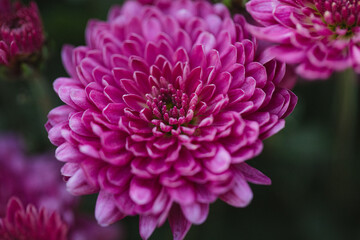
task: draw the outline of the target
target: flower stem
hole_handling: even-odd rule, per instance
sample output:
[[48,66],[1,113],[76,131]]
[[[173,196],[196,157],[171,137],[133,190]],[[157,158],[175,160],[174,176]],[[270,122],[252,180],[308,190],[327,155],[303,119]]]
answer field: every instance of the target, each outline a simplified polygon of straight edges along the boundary
[[[358,87],[357,76],[353,70],[354,69],[348,69],[339,76],[337,80],[338,85],[336,90],[338,91],[337,95],[336,108],[337,106],[336,116],[338,116],[334,150],[334,158],[332,163],[334,182],[336,189],[343,193],[342,197],[346,198],[351,197],[351,191],[350,186],[352,177],[352,166],[354,165],[355,137],[357,122],[357,107]],[[347,191],[348,188],[350,191]]]
[[358,96],[357,87],[357,77],[352,69],[348,69],[342,73],[341,78],[342,79],[338,79],[339,87],[338,86],[339,96],[339,109],[338,113],[339,119],[338,118],[337,141],[337,147],[343,158],[351,158],[353,153],[354,148],[354,144],[355,131],[357,120],[357,94]]
[[51,102],[52,104],[50,93],[49,95],[50,88],[46,80],[40,70],[31,66],[23,64],[22,67],[22,76],[26,82],[27,82],[32,95],[33,100],[34,100],[37,105],[38,111],[40,115],[40,119],[46,119],[46,117],[52,106]]
[[40,111],[41,117],[42,118],[46,118],[46,117],[52,106],[51,101],[51,99],[49,95],[49,87],[43,76],[40,74],[36,73],[35,75],[34,73],[34,78],[31,86],[33,94],[36,99],[37,104]]
[[47,119],[47,115],[51,109],[53,105],[51,95],[51,89],[50,84],[45,80],[47,80],[39,69],[34,68],[30,68],[28,74],[23,76],[29,90],[30,95],[31,99],[35,112],[34,116],[28,116],[34,120],[34,123],[31,124],[34,129],[27,131],[26,135],[32,132],[32,136],[27,137],[28,145],[30,149],[36,151],[40,149],[47,141],[47,135],[45,130],[44,132],[44,125]]

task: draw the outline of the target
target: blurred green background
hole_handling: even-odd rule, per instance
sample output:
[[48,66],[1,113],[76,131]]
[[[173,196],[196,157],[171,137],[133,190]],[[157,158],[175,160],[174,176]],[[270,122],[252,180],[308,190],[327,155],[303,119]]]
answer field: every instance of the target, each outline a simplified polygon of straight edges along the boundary
[[[243,209],[233,208],[219,201],[212,205],[207,221],[199,226],[193,226],[187,236],[186,240],[204,239],[208,240],[229,239],[256,240],[268,239],[317,240],[360,239],[360,137],[359,118],[355,117],[360,113],[358,104],[359,96],[354,97],[352,106],[348,107],[350,112],[342,118],[342,111],[347,107],[342,105],[342,96],[355,89],[344,90],[342,75],[336,74],[330,80],[313,82],[299,81],[294,91],[300,100],[294,112],[287,120],[286,127],[278,134],[265,141],[265,147],[262,154],[248,163],[262,171],[273,180],[271,186],[252,186],[254,198],[251,204]],[[60,51],[63,44],[84,45],[84,33],[87,21],[92,18],[105,20],[110,6],[122,3],[118,0],[37,0],[47,36],[48,60],[43,69],[45,76],[45,85],[38,86],[23,82],[0,81],[0,131],[15,130],[26,136],[29,152],[38,152],[54,148],[48,141],[46,132],[43,126],[46,121],[46,108],[60,106],[60,101],[53,91],[51,85],[58,76],[66,76],[60,57]],[[129,240],[139,239],[137,217],[128,217],[121,221],[124,227],[124,239]],[[50,105],[38,107],[38,103],[32,96],[42,89],[49,91]],[[156,230],[151,239],[172,239],[170,229],[167,223],[161,228]],[[93,212],[96,196],[83,197],[84,211]],[[350,129],[346,135],[342,134],[343,127]],[[358,84],[355,88],[360,89]]]

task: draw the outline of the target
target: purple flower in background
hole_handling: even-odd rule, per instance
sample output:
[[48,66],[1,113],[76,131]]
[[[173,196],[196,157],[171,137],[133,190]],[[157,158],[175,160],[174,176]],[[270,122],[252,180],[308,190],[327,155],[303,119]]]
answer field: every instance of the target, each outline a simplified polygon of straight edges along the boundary
[[356,0],[343,1],[341,0],[296,0],[292,1],[286,0],[250,0],[246,6],[247,10],[257,22],[264,25],[260,27],[248,25],[248,30],[257,37],[277,44],[268,49],[268,54],[276,56],[280,60],[290,64],[297,64],[296,72],[303,77],[309,79],[326,79],[335,71],[341,71],[352,67],[356,72],[360,73],[360,29],[359,25],[360,7],[360,1]]
[[0,239],[5,240],[67,240],[67,226],[61,219],[61,218],[57,212],[50,212],[46,209],[42,207],[39,211],[34,205],[28,204],[25,209],[20,199],[12,197],[9,201],[6,211],[6,217],[0,219]]
[[[47,154],[30,157],[24,156],[24,148],[22,143],[19,138],[13,135],[8,134],[0,136],[0,217],[5,216],[7,203],[12,196],[17,196],[24,205],[32,204],[37,208],[42,208],[59,215],[68,226],[69,232],[66,239],[73,240],[119,240],[119,231],[115,226],[108,228],[102,228],[97,225],[95,221],[92,221],[85,216],[73,212],[78,204],[77,199],[68,193],[67,193],[64,182],[58,174],[60,167],[54,159],[53,154]],[[42,239],[51,239],[50,237]]]
[[11,4],[9,0],[0,0],[0,65],[11,65],[13,62],[27,60],[31,55],[36,54],[41,50],[44,42],[44,37],[42,24],[36,3],[31,2],[28,7],[23,6],[19,3]]
[[291,91],[278,87],[285,73],[285,65],[272,59],[255,58],[257,43],[244,29],[245,19],[238,15],[232,20],[226,7],[222,4],[212,5],[204,1],[179,0],[148,6],[135,1],[127,1],[123,7],[113,7],[106,22],[95,20],[89,22],[86,32],[86,46],[75,47],[65,46],[62,55],[64,65],[70,76],[57,79],[54,84],[55,90],[65,105],[53,109],[49,114],[46,126],[51,142],[58,147],[56,151],[57,159],[65,163],[62,173],[67,180],[67,189],[74,195],[99,193],[94,214],[101,225],[108,225],[130,215],[140,215],[140,236],[147,240],[156,227],[161,225],[168,219],[175,239],[183,239],[192,224],[202,224],[207,217],[210,203],[219,198],[233,206],[244,207],[251,201],[253,195],[248,183],[270,184],[270,179],[244,162],[256,156],[262,151],[262,140],[278,132],[284,125],[284,119],[294,108],[297,98]]

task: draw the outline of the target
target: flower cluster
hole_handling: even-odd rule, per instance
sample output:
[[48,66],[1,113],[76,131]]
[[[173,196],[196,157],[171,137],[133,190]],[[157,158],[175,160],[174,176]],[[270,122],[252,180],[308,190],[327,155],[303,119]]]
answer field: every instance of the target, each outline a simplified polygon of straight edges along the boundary
[[335,71],[341,71],[347,68],[353,68],[356,72],[360,73],[360,28],[359,24],[360,8],[360,1],[356,0],[350,0],[346,1],[338,0],[298,0],[294,1],[282,0],[251,0],[246,6],[248,11],[256,21],[263,25],[262,27],[249,25],[248,30],[257,37],[277,44],[268,49],[268,53],[289,64],[297,64],[296,72],[305,78],[310,79],[326,79]]
[[63,62],[70,76],[57,79],[54,84],[55,90],[65,105],[56,108],[50,112],[46,126],[51,142],[58,147],[56,153],[57,159],[65,163],[61,173],[67,178],[67,189],[76,196],[99,192],[95,211],[95,215],[100,225],[108,225],[128,215],[140,215],[140,234],[144,240],[168,218],[175,239],[182,239],[192,224],[200,224],[207,218],[210,204],[218,198],[236,207],[245,207],[253,197],[248,183],[269,184],[271,180],[244,162],[258,155],[262,149],[262,140],[274,134],[284,126],[284,119],[293,109],[296,103],[296,96],[288,90],[278,87],[285,73],[285,65],[270,59],[255,59],[257,43],[244,29],[245,19],[239,15],[233,20],[223,4],[212,5],[203,1],[180,0],[151,6],[129,1],[122,7],[111,8],[107,22],[93,20],[89,22],[86,32],[87,46],[76,47],[66,46],[63,50]]
[[40,51],[44,42],[44,37],[42,25],[39,12],[37,6],[34,2],[31,2],[28,7],[23,6],[19,3],[11,4],[9,0],[0,0],[0,65],[10,65],[15,62],[25,60]]
[[[6,238],[6,234],[0,230],[0,239],[35,239],[33,240],[51,239],[52,233],[44,232],[41,238],[36,238],[30,231],[28,235],[21,231],[22,227],[26,227],[29,223],[21,220],[34,218],[35,222],[45,216],[53,212],[51,220],[59,224],[59,231],[63,232],[62,221],[66,226],[66,239],[73,240],[83,240],[88,239],[91,235],[91,239],[104,239],[108,240],[119,239],[118,235],[119,231],[114,228],[101,228],[97,226],[96,222],[87,220],[86,217],[73,213],[78,201],[66,191],[64,184],[61,178],[58,174],[60,167],[56,162],[52,154],[46,154],[38,156],[28,157],[24,156],[24,148],[22,143],[19,138],[10,134],[0,136],[0,218],[7,213],[6,219],[10,220],[9,225],[2,226],[13,234],[26,234],[24,235],[15,235],[20,238]],[[15,216],[13,210],[22,212],[20,215],[25,219],[15,220],[21,223],[14,223],[11,216]],[[19,199],[10,201],[10,206],[15,205],[16,209],[6,206],[10,198],[15,196]],[[19,202],[26,205],[31,204],[26,211],[20,206]],[[48,219],[43,224],[38,227],[45,227]],[[43,209],[38,212],[34,209]],[[56,220],[60,217],[63,220]],[[55,224],[50,221],[50,225]],[[97,234],[92,233],[97,230]],[[32,216],[33,212],[36,215]]]
[[0,236],[2,240],[15,240],[13,239],[22,240],[66,240],[67,230],[68,232],[67,226],[61,219],[61,218],[57,212],[50,212],[46,209],[42,207],[39,211],[34,205],[28,204],[25,210],[21,201],[17,198],[11,198],[8,203],[6,217],[0,219]]

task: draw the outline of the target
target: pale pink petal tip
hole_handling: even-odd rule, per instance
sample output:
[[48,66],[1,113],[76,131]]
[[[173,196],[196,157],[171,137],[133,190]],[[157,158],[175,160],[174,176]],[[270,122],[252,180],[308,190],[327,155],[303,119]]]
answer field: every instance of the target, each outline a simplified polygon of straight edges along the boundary
[[107,226],[123,218],[124,216],[117,208],[114,203],[113,196],[103,192],[100,192],[96,203],[95,212],[95,217],[100,225],[103,226]]

